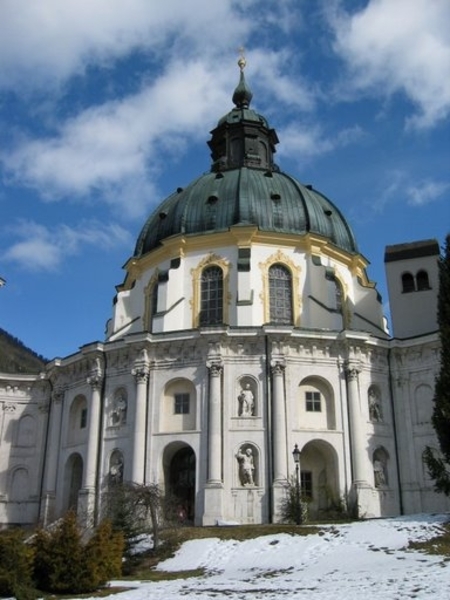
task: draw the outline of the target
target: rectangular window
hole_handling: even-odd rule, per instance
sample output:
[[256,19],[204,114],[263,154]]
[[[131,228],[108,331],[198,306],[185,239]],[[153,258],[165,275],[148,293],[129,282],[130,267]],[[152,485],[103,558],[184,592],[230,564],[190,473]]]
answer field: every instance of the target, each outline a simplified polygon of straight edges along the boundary
[[307,498],[312,499],[313,497],[312,474],[312,472],[308,471],[301,471],[301,496]]
[[310,392],[305,392],[306,407],[306,411],[311,412],[321,412],[321,396],[320,392],[312,392],[308,391]]
[[178,393],[180,394],[175,394],[174,399],[174,414],[189,414],[190,402],[190,398],[188,393]]
[[87,424],[87,408],[83,408],[81,411],[80,420],[80,427],[81,429],[86,428]]

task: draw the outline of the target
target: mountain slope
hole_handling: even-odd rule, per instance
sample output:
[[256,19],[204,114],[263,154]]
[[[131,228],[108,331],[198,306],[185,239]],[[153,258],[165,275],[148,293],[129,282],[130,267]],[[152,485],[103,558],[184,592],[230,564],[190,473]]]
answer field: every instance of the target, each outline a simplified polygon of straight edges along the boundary
[[43,368],[47,361],[43,356],[39,355],[32,350],[26,347],[21,341],[14,337],[4,330],[0,328],[0,372],[14,374],[24,374],[28,373],[32,374],[39,373]]

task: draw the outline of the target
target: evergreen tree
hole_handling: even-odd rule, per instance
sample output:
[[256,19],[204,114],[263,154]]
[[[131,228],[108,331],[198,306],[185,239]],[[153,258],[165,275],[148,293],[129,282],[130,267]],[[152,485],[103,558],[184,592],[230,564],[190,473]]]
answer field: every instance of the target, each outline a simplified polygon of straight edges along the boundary
[[87,567],[87,574],[85,583],[85,587],[92,590],[104,585],[111,579],[118,578],[122,575],[122,557],[124,546],[123,534],[114,531],[110,520],[104,520],[99,524],[91,538],[86,545],[84,556]]
[[430,476],[434,479],[435,490],[450,497],[450,233],[446,239],[446,244],[443,255],[439,261],[438,321],[440,336],[440,370],[435,383],[434,406],[432,421],[438,439],[441,455],[439,456],[428,446],[425,452],[425,460]]
[[33,569],[34,551],[32,547],[24,542],[24,532],[19,530],[11,530],[0,533],[0,597],[7,597],[14,596],[18,600],[31,600],[37,597],[37,593],[34,589],[34,584],[32,579]]
[[[34,575],[38,589],[47,592],[62,594],[74,594],[90,592],[94,591],[106,583],[111,578],[121,576],[123,538],[121,534],[113,532],[111,522],[103,521],[93,533],[91,538],[85,544],[82,533],[77,524],[76,513],[70,512],[50,531],[39,530],[34,537],[33,545],[35,550]],[[85,536],[89,532],[83,532]]]

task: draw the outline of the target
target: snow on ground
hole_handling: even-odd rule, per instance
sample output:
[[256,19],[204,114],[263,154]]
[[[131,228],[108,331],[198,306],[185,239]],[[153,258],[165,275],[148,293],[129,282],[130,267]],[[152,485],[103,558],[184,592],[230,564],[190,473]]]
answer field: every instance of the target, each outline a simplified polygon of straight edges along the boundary
[[[241,542],[231,540],[223,541],[216,538],[204,540],[193,540],[184,544],[174,557],[159,564],[159,570],[170,571],[190,570],[203,567],[207,573],[201,577],[151,583],[132,582],[133,589],[114,596],[114,600],[217,600],[221,598],[228,600],[270,600],[287,599],[304,600],[403,600],[411,598],[422,600],[450,600],[450,564],[443,557],[426,555],[416,551],[406,550],[408,542],[428,539],[439,534],[442,523],[449,519],[449,515],[420,515],[418,516],[375,520],[323,527],[320,533],[307,536],[276,534]],[[130,585],[130,582],[112,582],[112,585]]]

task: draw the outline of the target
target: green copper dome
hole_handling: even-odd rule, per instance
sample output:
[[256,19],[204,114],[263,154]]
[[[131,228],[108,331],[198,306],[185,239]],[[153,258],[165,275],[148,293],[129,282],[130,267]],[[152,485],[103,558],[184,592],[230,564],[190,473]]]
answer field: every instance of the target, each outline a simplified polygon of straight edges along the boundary
[[236,225],[255,225],[262,231],[301,235],[313,233],[323,236],[340,248],[351,253],[357,253],[356,242],[348,223],[334,204],[311,186],[302,184],[292,177],[280,171],[273,160],[278,139],[275,130],[271,129],[265,119],[249,107],[253,95],[244,79],[243,68],[241,64],[240,81],[233,95],[234,108],[219,121],[208,144],[211,150],[212,163],[211,172],[203,175],[164,200],[146,222],[138,238],[134,255],[139,257],[154,249],[166,238],[181,234],[190,236],[225,231]]

